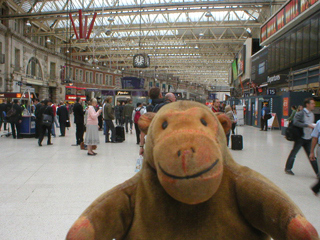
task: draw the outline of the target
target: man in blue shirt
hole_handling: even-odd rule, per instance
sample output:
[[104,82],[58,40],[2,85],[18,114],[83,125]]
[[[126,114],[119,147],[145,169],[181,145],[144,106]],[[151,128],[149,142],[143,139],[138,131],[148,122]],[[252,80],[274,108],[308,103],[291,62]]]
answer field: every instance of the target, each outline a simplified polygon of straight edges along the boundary
[[262,108],[261,115],[261,130],[259,131],[267,131],[268,127],[268,117],[266,117],[270,114],[270,110],[268,106],[267,107],[267,103],[264,103],[264,107]]
[[[320,120],[318,121],[317,121],[316,125],[311,135],[312,139],[310,155],[309,154],[310,161],[312,161],[316,162],[317,160],[317,159],[314,152],[316,145],[318,145],[317,150],[317,157],[320,158]],[[318,183],[316,184],[311,188],[312,190],[316,195],[319,194],[320,190],[320,174],[318,171]]]

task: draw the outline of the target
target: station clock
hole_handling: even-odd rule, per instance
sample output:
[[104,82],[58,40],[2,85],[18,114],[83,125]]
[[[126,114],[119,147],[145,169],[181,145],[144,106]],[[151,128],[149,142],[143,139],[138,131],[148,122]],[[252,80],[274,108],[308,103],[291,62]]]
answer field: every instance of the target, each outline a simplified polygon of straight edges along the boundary
[[137,54],[133,56],[133,66],[136,68],[146,68],[150,66],[150,57],[146,54]]

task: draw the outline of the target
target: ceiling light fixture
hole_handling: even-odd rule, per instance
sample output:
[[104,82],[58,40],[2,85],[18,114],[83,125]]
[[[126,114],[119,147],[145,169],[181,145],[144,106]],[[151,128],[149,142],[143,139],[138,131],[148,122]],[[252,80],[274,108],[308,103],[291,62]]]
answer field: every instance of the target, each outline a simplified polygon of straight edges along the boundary
[[31,24],[29,20],[26,22],[27,27],[28,26],[31,26]]
[[199,47],[197,43],[195,46],[195,49],[198,49]]
[[108,19],[108,20],[110,23],[114,22],[114,19],[111,15]]

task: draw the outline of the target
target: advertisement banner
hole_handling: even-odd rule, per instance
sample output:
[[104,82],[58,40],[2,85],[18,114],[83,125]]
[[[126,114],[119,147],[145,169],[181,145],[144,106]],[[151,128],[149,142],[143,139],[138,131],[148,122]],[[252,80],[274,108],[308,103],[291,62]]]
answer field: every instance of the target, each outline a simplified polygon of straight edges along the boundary
[[267,24],[267,37],[269,37],[275,33],[277,29],[276,28],[276,17],[273,17]]
[[233,81],[237,79],[238,74],[236,73],[238,73],[237,68],[237,64],[235,59],[232,63],[232,69],[233,77]]
[[267,26],[266,25],[262,27],[261,30],[261,42],[265,41],[267,38]]
[[245,71],[245,59],[246,47],[244,44],[243,46],[239,53],[238,54],[238,75],[236,76],[242,76]]
[[290,98],[287,97],[283,98],[283,116],[289,116],[289,99]]
[[277,30],[280,30],[283,26],[284,28],[284,9],[282,9],[277,15]]

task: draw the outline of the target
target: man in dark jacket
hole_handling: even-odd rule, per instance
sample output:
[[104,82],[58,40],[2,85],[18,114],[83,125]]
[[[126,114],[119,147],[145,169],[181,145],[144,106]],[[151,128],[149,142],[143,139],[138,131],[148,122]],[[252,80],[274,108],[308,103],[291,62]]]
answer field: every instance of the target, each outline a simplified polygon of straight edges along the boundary
[[125,119],[125,123],[126,133],[128,133],[128,123],[130,123],[130,133],[132,133],[132,129],[133,125],[132,115],[134,108],[133,103],[132,105],[132,100],[129,100],[127,104],[124,107],[123,114]]
[[22,120],[22,107],[19,106],[19,101],[16,99],[15,98],[14,103],[12,106],[12,110],[10,109],[7,114],[11,111],[13,110],[14,114],[9,117],[9,120],[11,124],[12,134],[13,138],[21,139],[22,138],[20,135],[20,127]]
[[122,110],[124,109],[120,109],[123,107],[120,106],[120,102],[118,100],[117,104],[114,109],[115,109],[115,113],[116,123],[117,125],[121,125],[122,123],[121,114],[122,116]]
[[45,114],[51,116],[52,121],[52,125],[53,123],[54,116],[52,106],[51,108],[52,101],[50,100],[44,100],[43,103],[44,105],[41,107],[39,115],[41,116],[41,129],[38,141],[38,145],[41,146],[42,146],[42,141],[47,130],[48,137],[47,144],[48,145],[52,145],[51,140],[51,130],[52,126],[47,126],[42,124],[43,116]]
[[111,103],[112,101],[112,97],[107,97],[106,99],[107,101],[105,105],[104,106],[104,110],[103,108],[104,114],[104,119],[106,128],[105,135],[105,141],[106,143],[110,142],[109,139],[109,130],[111,130],[111,142],[113,143],[117,142],[115,140],[115,128],[112,120],[114,120],[114,116]]
[[164,103],[165,99],[164,101],[160,88],[156,87],[154,87],[149,90],[149,98],[152,100],[151,105],[147,106],[147,112],[157,112],[153,110],[155,110],[157,105]]
[[35,123],[35,138],[39,138],[41,125],[41,117],[40,112],[42,105],[39,101],[39,99],[38,98],[34,99],[34,101],[35,109],[34,114],[36,118]]
[[76,99],[76,103],[75,103],[73,108],[74,118],[74,122],[76,125],[76,145],[80,145],[83,141],[84,129],[84,116],[85,112],[82,106],[82,101],[80,97],[77,97]]
[[69,121],[69,113],[67,108],[63,102],[62,103],[61,101],[60,106],[57,111],[57,115],[59,116],[60,132],[62,134],[58,137],[64,137],[65,135],[66,122]]
[[1,103],[0,106],[0,131],[1,131],[3,120],[4,122],[4,116],[3,112],[7,111],[6,110],[6,104],[5,103]]

